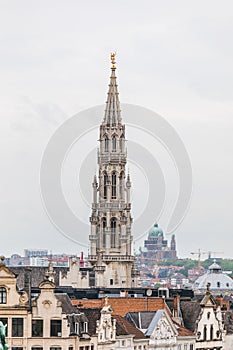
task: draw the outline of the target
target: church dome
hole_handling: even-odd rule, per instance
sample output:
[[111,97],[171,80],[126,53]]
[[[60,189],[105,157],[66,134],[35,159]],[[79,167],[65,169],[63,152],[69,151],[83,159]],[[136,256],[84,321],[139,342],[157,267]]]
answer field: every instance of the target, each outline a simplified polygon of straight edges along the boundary
[[163,232],[161,228],[159,228],[157,223],[155,223],[153,227],[149,230],[149,236],[150,238],[153,237],[163,236]]
[[195,282],[193,286],[193,290],[197,293],[203,293],[206,289],[207,284],[209,283],[210,289],[212,294],[227,294],[228,292],[233,293],[233,281],[228,275],[223,272],[221,266],[215,262],[209,266],[208,271],[204,275],[199,277]]

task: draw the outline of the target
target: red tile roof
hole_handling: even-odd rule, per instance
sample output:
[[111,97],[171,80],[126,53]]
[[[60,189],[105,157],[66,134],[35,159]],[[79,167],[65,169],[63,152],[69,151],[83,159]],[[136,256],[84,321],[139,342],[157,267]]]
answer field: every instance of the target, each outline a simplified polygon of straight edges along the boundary
[[[111,306],[113,310],[113,315],[118,315],[125,316],[126,312],[149,311],[156,311],[160,309],[166,309],[169,314],[171,313],[168,307],[163,298],[154,297],[148,298],[144,297],[144,298],[113,297],[109,297],[108,302]],[[103,308],[105,301],[104,297],[100,299],[82,299],[72,300],[72,304],[80,309],[85,308]]]
[[181,325],[173,319],[172,320],[176,327],[178,331],[178,335],[183,337],[188,336],[195,336],[194,333],[189,330],[183,326]]

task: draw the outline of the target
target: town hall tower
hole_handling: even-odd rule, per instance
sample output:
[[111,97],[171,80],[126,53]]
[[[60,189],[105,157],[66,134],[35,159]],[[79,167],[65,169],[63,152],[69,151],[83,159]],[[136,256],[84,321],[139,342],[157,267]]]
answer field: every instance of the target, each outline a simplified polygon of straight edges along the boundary
[[115,54],[111,54],[111,75],[104,117],[99,132],[98,166],[99,170],[98,179],[94,176],[93,185],[93,194],[92,213],[90,219],[91,224],[90,245],[90,253],[88,257],[89,263],[94,266],[95,274],[95,287],[101,287],[130,288],[138,285],[138,273],[135,262],[135,258],[132,252],[132,242],[131,223],[132,225],[130,195],[131,185],[130,176],[126,174],[127,153],[125,135],[125,126],[122,122],[119,98],[116,77]]

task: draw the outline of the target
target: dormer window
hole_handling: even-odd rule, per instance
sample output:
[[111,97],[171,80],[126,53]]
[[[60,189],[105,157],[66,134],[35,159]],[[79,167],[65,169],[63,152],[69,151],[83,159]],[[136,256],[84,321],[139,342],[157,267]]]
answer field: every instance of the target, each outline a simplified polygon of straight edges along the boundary
[[78,336],[79,332],[79,324],[77,321],[75,324],[75,334],[77,334]]
[[2,287],[0,287],[0,304],[6,304],[7,300],[7,293],[6,288]]
[[88,323],[86,322],[81,322],[81,332],[84,333],[88,333]]

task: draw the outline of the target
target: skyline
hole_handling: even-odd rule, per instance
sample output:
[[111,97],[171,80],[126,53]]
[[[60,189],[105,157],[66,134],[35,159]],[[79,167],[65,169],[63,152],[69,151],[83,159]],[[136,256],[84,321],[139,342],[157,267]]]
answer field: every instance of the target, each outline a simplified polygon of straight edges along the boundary
[[[136,1],[133,13],[125,11],[128,6],[121,1],[116,8],[103,0],[103,6],[81,4],[71,1],[69,8],[61,1],[56,2],[56,16],[53,18],[53,6],[43,3],[33,6],[27,1],[19,3],[2,5],[1,17],[2,63],[0,67],[2,79],[0,87],[1,97],[1,147],[0,152],[2,161],[1,192],[1,210],[3,217],[1,229],[1,236],[5,245],[2,254],[7,255],[18,251],[12,251],[12,238],[20,253],[25,248],[47,248],[56,252],[80,253],[78,247],[64,238],[52,225],[44,211],[39,192],[39,171],[41,159],[47,143],[54,132],[61,123],[73,115],[90,107],[104,104],[109,77],[109,53],[117,46],[117,73],[121,103],[139,104],[161,115],[174,126],[187,148],[193,166],[194,190],[189,213],[176,232],[178,255],[182,257],[197,249],[223,251],[225,257],[232,257],[231,213],[233,189],[231,180],[233,169],[231,158],[232,140],[232,62],[233,50],[229,44],[233,30],[230,15],[231,4],[219,7],[212,2],[192,4],[190,10],[183,0],[181,10],[171,3],[169,9],[161,3],[148,2],[153,10],[141,9]],[[170,168],[159,145],[155,145],[158,158],[167,169],[170,197],[174,202],[173,183],[174,169]],[[121,27],[111,23],[109,16],[114,7],[116,19],[121,15]],[[93,134],[90,146],[97,145],[98,135]],[[136,216],[140,211],[140,205],[132,202]],[[127,128],[127,137],[138,137]],[[84,215],[88,222],[90,214],[85,208]],[[133,184],[138,181],[131,174]],[[106,19],[106,24],[99,18]],[[158,224],[163,228],[163,221]],[[71,164],[77,162],[72,158]],[[190,244],[192,236],[195,240]]]

